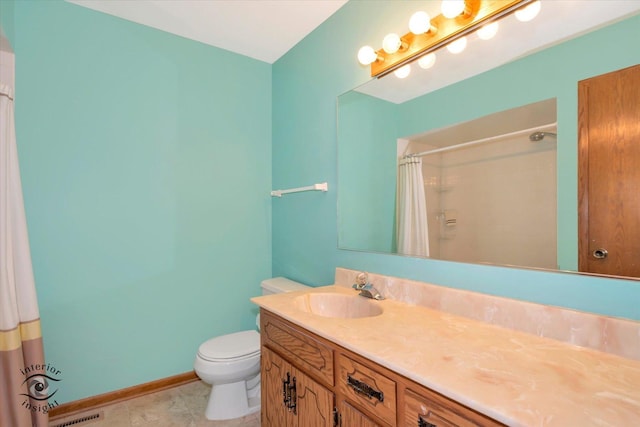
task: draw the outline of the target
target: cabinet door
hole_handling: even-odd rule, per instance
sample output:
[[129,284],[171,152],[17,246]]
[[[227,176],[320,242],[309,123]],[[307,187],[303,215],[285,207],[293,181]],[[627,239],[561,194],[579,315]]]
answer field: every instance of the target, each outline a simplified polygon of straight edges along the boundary
[[381,427],[381,425],[374,422],[368,417],[345,401],[346,400],[341,400],[338,405],[339,420],[339,426],[344,427]]
[[296,415],[298,427],[333,427],[334,423],[333,414],[333,410],[335,406],[333,393],[297,369],[293,368],[292,372],[296,380]]
[[284,403],[284,389],[287,373],[291,373],[291,366],[279,356],[267,348],[262,347],[261,358],[261,418],[263,427],[281,427],[294,426],[295,422],[293,413],[287,409]]
[[333,393],[287,362],[278,355],[266,347],[262,347],[261,363],[262,411],[262,427],[330,427],[334,426],[333,413],[335,402]]

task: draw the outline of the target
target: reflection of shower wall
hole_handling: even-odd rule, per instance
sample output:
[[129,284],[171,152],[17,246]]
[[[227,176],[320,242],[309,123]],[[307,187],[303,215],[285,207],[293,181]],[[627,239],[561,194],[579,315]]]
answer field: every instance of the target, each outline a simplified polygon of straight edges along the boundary
[[442,154],[435,154],[422,158],[422,169],[425,186],[425,195],[427,211],[429,243],[429,249],[430,257],[437,258],[441,258],[440,253],[440,235],[438,215],[442,210],[440,203],[442,183],[441,173],[442,169],[441,163],[442,159]]
[[[424,157],[423,162],[430,164],[431,174],[424,174],[427,181],[439,176],[440,185],[432,187],[440,191],[431,190],[426,186],[428,208],[430,212],[429,232],[435,238],[435,231],[440,230],[439,251],[432,250],[433,256],[443,259],[467,262],[482,262],[528,266],[544,268],[557,268],[556,249],[556,141],[548,139],[537,143],[529,142],[528,134]],[[452,210],[458,218],[454,226],[434,223],[433,209],[443,212]],[[437,158],[441,159],[441,175],[437,174]]]

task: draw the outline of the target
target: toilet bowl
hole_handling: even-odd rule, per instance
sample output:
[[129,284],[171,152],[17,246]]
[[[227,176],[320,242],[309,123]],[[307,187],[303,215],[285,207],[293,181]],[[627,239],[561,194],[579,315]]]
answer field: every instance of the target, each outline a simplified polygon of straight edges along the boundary
[[194,368],[198,376],[207,384],[211,384],[212,388],[205,414],[206,418],[212,420],[221,420],[241,417],[260,410],[260,337],[258,332],[250,330],[221,336],[208,340],[199,347],[194,364]]
[[[248,330],[216,337],[205,341],[198,349],[194,364],[194,369],[199,378],[207,384],[211,384],[212,388],[205,413],[206,418],[210,420],[223,420],[243,417],[260,410],[260,334],[254,330]],[[263,295],[294,291],[308,288],[309,287],[282,277],[264,280],[261,285]]]

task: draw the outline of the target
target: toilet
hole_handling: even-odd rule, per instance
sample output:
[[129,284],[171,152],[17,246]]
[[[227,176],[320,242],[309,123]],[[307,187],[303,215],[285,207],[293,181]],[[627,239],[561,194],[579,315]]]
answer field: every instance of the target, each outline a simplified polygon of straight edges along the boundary
[[[212,387],[205,415],[208,420],[224,420],[242,417],[260,410],[260,334],[255,330],[248,330],[211,338],[199,346],[194,365],[194,370],[200,379]],[[281,277],[263,280],[261,286],[263,295],[275,294],[300,290],[310,288],[306,285]],[[259,328],[259,314],[256,323]]]

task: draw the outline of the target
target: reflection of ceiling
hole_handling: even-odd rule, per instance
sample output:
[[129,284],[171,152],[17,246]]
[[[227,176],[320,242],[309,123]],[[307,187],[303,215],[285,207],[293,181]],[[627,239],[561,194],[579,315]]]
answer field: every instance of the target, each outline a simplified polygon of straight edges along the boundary
[[412,142],[414,150],[410,152],[415,152],[459,144],[534,128],[547,131],[556,129],[557,114],[556,99],[553,98],[481,117],[477,119],[443,128],[433,130],[417,135],[409,136],[402,138]]
[[[532,21],[523,23],[516,20],[514,16],[508,16],[500,21],[500,30],[492,40],[486,41],[481,40],[475,35],[469,36],[467,50],[455,56],[444,49],[436,51],[437,59],[435,66],[428,70],[423,70],[413,63],[411,73],[406,79],[398,79],[392,74],[380,79],[371,81],[355,90],[395,103],[401,103],[489,70],[503,64],[586,33],[618,20],[640,13],[640,1],[634,0],[542,0],[542,8],[540,14]],[[621,40],[620,43],[628,43],[631,48],[637,49],[637,40]],[[559,67],[563,64],[549,64],[550,67]],[[597,52],[594,52],[594,60],[597,60]]]
[[181,36],[270,63],[274,62],[345,4],[347,0],[99,0],[66,0],[72,3]]

